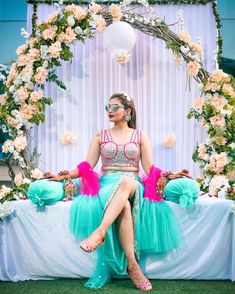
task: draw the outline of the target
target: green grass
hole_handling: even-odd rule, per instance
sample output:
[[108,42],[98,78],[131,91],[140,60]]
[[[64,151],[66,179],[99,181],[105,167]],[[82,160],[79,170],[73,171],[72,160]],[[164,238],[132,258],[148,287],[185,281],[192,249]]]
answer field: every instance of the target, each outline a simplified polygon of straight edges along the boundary
[[[97,290],[87,289],[83,287],[85,280],[73,279],[58,279],[60,280],[40,281],[7,282],[0,282],[0,293],[3,294],[76,294],[94,293],[113,294],[124,294],[139,293],[143,292],[136,289],[134,287],[130,280],[125,280],[117,279]],[[154,294],[223,294],[235,294],[235,282],[227,281],[208,281],[186,280],[151,280],[154,289],[149,293]]]

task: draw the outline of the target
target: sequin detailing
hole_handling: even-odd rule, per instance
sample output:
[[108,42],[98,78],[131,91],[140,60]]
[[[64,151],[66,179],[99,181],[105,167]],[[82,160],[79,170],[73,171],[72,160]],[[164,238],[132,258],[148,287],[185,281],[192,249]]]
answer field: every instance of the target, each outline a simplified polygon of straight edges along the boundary
[[139,167],[140,153],[140,131],[136,130],[133,131],[132,136],[130,142],[123,144],[117,144],[113,141],[109,130],[102,130],[102,139],[100,149],[102,164],[103,167]]

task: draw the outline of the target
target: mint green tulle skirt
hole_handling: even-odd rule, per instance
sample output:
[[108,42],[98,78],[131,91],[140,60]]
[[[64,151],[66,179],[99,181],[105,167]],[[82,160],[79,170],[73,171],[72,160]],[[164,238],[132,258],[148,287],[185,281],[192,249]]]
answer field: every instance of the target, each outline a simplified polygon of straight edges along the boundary
[[[100,224],[104,214],[116,193],[122,181],[124,176],[130,176],[135,178],[136,182],[136,191],[134,197],[130,200],[131,206],[135,244],[135,253],[138,260],[142,253],[160,253],[168,251],[178,247],[180,242],[180,233],[177,221],[171,209],[165,201],[157,202],[151,202],[147,199],[143,199],[144,187],[140,179],[136,173],[130,172],[122,172],[108,172],[100,178],[100,190],[98,196],[92,196],[78,195],[73,201],[71,205],[70,220],[70,230],[77,239],[83,239],[88,237]],[[124,276],[126,273],[127,261],[123,250],[119,240],[119,228],[117,219],[109,228],[105,237],[105,241],[102,246],[97,248],[97,260],[94,272],[85,285],[90,288],[100,288],[111,279],[112,276]]]

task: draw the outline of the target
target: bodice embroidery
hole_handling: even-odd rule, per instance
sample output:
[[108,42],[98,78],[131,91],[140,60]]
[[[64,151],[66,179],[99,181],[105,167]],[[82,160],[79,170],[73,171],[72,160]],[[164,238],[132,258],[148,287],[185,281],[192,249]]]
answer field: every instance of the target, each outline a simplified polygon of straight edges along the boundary
[[140,130],[133,130],[130,142],[123,144],[116,144],[113,140],[111,134],[109,130],[101,130],[101,141],[100,148],[102,164],[103,167],[113,167],[111,166],[120,167],[139,167],[140,152],[140,148],[141,134]]

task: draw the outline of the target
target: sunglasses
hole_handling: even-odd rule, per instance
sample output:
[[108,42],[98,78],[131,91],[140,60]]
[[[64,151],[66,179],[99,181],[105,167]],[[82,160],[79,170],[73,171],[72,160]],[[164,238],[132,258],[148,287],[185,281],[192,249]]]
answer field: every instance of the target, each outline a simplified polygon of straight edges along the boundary
[[105,107],[105,109],[107,112],[111,109],[112,112],[117,112],[119,108],[126,108],[123,106],[121,106],[117,104],[111,104],[113,105],[107,104]]

